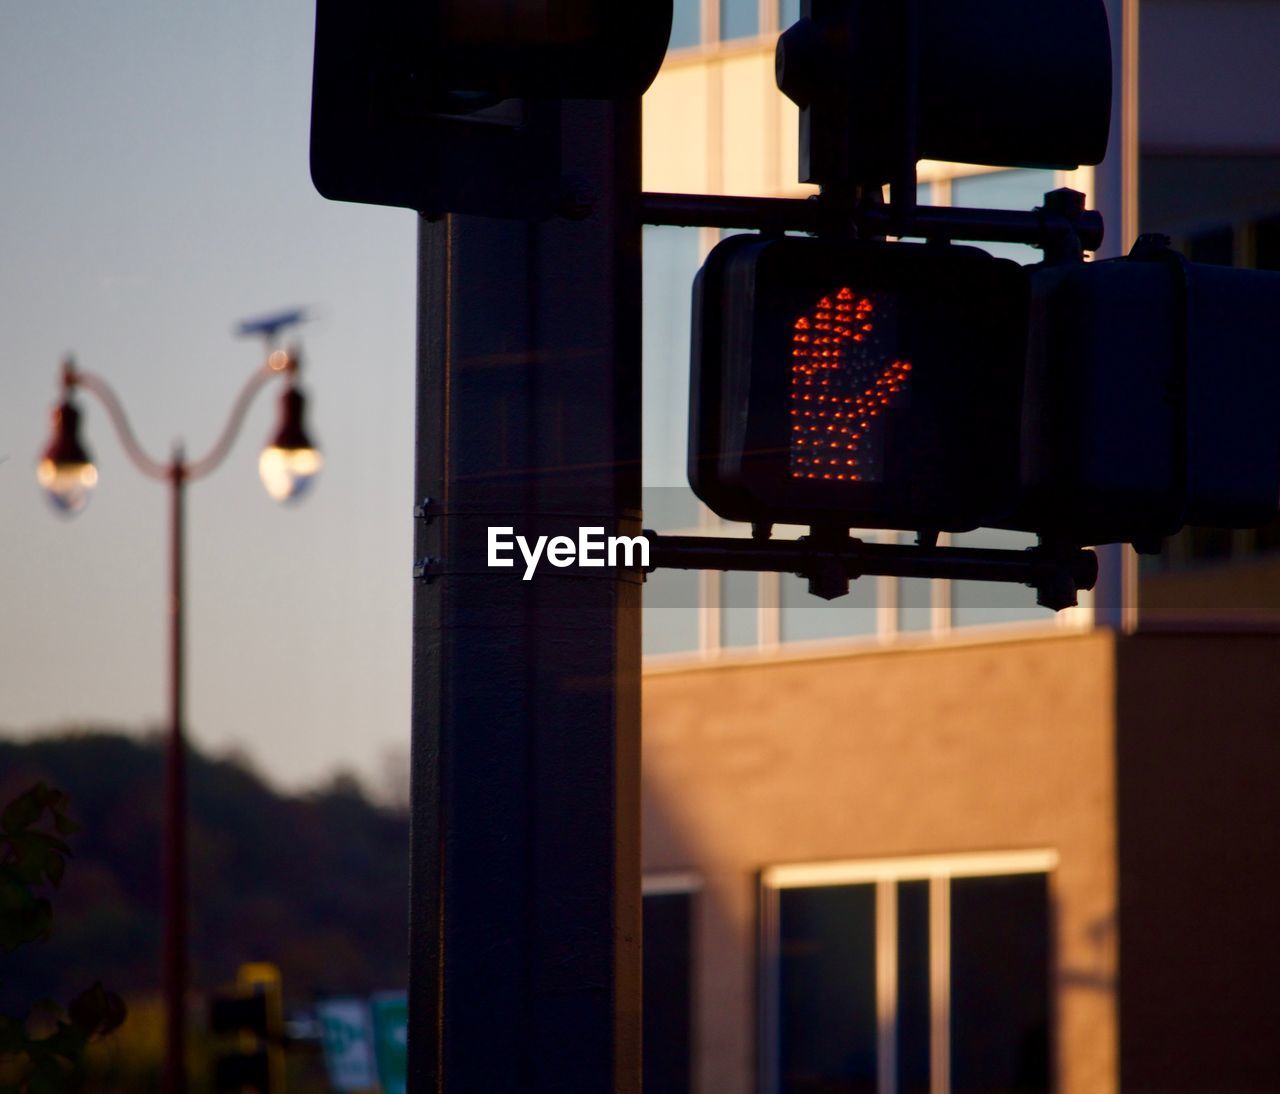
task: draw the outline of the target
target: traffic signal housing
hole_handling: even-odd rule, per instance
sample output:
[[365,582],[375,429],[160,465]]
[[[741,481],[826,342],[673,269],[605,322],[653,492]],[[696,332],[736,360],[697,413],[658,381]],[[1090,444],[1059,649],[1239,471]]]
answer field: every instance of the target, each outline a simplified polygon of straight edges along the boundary
[[1028,363],[1023,455],[1023,511],[1017,524],[1077,544],[1128,542],[1150,550],[1186,525],[1244,528],[1266,523],[1280,512],[1280,273],[1189,263],[1158,237],[1143,237],[1128,257],[1100,262],[1031,267],[1033,315]]
[[1123,542],[1151,551],[1187,524],[1245,529],[1280,516],[1280,273],[1191,264],[1157,238],[1143,237],[1129,257],[1099,262],[1065,261],[1023,267],[968,247],[743,235],[727,238],[711,252],[694,285],[689,477],[697,496],[723,518],[763,525],[784,523],[831,529],[872,528],[959,532],[981,526],[1032,532],[1061,548]]
[[776,50],[777,86],[800,107],[800,181],[875,187],[893,180],[902,166],[924,158],[1004,166],[1073,168],[1103,160],[1110,126],[1111,52],[1105,0],[802,0],[800,20],[782,34]]
[[452,212],[537,220],[554,214],[562,203],[558,99],[638,98],[654,78],[665,54],[672,20],[672,0],[620,3],[608,0],[317,0],[311,127],[311,175],[318,192],[329,199],[408,207],[431,215]]
[[214,1064],[213,1087],[219,1091],[252,1091],[256,1094],[283,1094],[285,1087],[283,1004],[280,973],[275,966],[267,963],[250,963],[240,967],[236,988],[214,994],[210,1001],[210,1028],[214,1034],[233,1035],[237,1049],[217,1055]]
[[961,531],[987,523],[1012,509],[1016,497],[1028,297],[1028,283],[1022,267],[972,248],[864,241],[833,242],[793,237],[734,236],[715,247],[695,282],[689,473],[694,491],[726,519],[771,523]]

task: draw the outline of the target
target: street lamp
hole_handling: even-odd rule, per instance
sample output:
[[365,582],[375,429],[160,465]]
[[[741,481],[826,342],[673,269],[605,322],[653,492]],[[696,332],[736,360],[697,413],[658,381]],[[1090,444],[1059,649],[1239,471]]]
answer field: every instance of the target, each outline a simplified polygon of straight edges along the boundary
[[258,469],[267,492],[275,501],[291,502],[303,494],[321,468],[322,456],[309,438],[303,422],[304,398],[296,383],[300,363],[298,351],[271,350],[280,328],[302,320],[301,311],[241,325],[241,333],[262,333],[269,348],[265,362],[248,379],[234,403],[228,421],[209,453],[200,460],[188,461],[180,444],[175,445],[168,463],[155,460],[142,449],[113,390],[102,378],[79,370],[69,357],[61,368],[62,399],[53,412],[53,433],[37,465],[37,479],[57,511],[70,516],[83,509],[98,478],[97,470],[80,436],[81,414],[75,397],[78,390],[89,392],[102,403],[130,460],[146,477],[168,484],[170,492],[169,675],[169,728],[166,752],[166,788],[164,810],[164,887],[162,975],[166,1025],[164,1084],[165,1094],[182,1094],[186,1089],[185,1050],[185,998],[187,974],[187,836],[184,719],[185,678],[183,592],[185,562],[184,499],[186,485],[210,475],[227,457],[255,395],[277,376],[284,380],[278,425],[261,454]]

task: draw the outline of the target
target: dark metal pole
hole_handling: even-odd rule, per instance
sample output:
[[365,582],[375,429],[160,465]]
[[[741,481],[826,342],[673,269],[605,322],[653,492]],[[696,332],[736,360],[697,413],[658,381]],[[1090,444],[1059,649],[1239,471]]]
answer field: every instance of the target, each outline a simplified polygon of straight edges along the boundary
[[642,198],[642,215],[646,224],[700,226],[769,232],[798,231],[816,233],[847,228],[851,222],[861,231],[873,235],[886,233],[923,236],[935,240],[996,241],[1048,245],[1067,234],[1077,237],[1086,250],[1098,247],[1105,231],[1101,215],[1069,197],[1074,191],[1060,190],[1046,194],[1043,207],[1033,210],[1001,210],[922,206],[915,206],[906,224],[896,221],[894,211],[884,206],[846,207],[816,198],[803,199],[660,193],[645,193]]
[[562,104],[562,162],[580,218],[533,224],[458,216],[421,223],[417,487],[420,495],[414,623],[409,1070],[411,1091],[489,1092],[638,1091],[640,1082],[639,881],[639,574],[544,567],[527,583],[520,568],[493,570],[485,567],[487,527],[508,525],[526,537],[575,533],[580,526],[602,526],[607,534],[640,535],[640,357],[639,100],[619,104],[572,102]]
[[833,543],[806,537],[800,540],[765,540],[669,535],[648,532],[651,569],[672,568],[807,574],[832,566],[849,578],[875,575],[1014,583],[1038,586],[1045,584],[1074,590],[1091,588],[1097,577],[1097,559],[1092,551],[1076,548],[1056,550],[1040,547],[1024,550],[944,547],[866,542],[848,537]]
[[176,447],[169,467],[170,519],[168,612],[169,620],[169,732],[167,744],[164,813],[164,902],[162,974],[166,1030],[164,1069],[165,1094],[184,1094],[187,1088],[185,1057],[186,1029],[187,937],[187,821],[184,722],[184,644],[183,624],[185,459],[181,447]]

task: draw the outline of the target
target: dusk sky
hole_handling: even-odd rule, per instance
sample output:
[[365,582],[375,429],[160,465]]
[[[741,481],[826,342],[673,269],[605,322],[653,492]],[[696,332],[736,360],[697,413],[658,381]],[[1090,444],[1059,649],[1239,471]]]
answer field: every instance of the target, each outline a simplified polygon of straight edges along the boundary
[[217,474],[189,490],[189,728],[194,742],[219,752],[237,748],[280,786],[311,785],[338,767],[350,767],[377,785],[389,756],[408,750],[416,218],[407,211],[329,203],[314,192],[307,169],[313,9],[312,0],[99,3],[14,1],[0,9],[0,301],[0,514],[0,732],[24,736],[74,725],[156,730],[165,718],[166,491],[130,466],[100,405],[83,395],[84,437],[99,467],[100,480],[86,511],[71,519],[56,515],[37,488],[33,468],[47,437],[60,359],[67,353],[115,387],[149,453],[163,460],[178,437],[196,458],[212,444],[242,383],[261,362],[260,344],[232,337],[237,321],[294,305],[312,308],[317,318],[300,330],[311,427],[327,463],[311,494],[293,508],[269,501],[256,475],[257,454],[275,420],[277,387],[262,392],[231,457]]

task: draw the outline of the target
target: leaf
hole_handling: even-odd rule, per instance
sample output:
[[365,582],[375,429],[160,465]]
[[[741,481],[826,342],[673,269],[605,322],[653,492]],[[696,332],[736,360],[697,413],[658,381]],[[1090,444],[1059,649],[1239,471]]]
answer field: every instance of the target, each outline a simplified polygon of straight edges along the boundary
[[60,886],[65,870],[65,858],[60,856],[55,856],[46,860],[45,869],[45,874],[49,881],[56,887]]
[[11,861],[7,864],[21,882],[30,885],[38,884],[46,875],[51,859],[66,857],[61,849],[66,845],[40,832],[8,835],[11,852]]
[[0,888],[0,951],[11,951],[21,944],[48,940],[52,932],[52,907],[47,900],[34,898],[29,892],[17,887]]
[[47,789],[46,784],[39,783],[11,801],[0,815],[0,828],[7,833],[18,833],[28,828],[38,820],[43,811]]
[[26,1084],[27,1094],[62,1094],[81,1089],[82,1084],[80,1080],[79,1069],[64,1063],[55,1057],[43,1061],[29,1077]]
[[124,1002],[118,995],[105,989],[99,980],[69,1003],[68,1012],[71,1020],[87,1037],[108,1034],[122,1024],[127,1012]]

